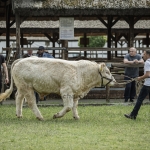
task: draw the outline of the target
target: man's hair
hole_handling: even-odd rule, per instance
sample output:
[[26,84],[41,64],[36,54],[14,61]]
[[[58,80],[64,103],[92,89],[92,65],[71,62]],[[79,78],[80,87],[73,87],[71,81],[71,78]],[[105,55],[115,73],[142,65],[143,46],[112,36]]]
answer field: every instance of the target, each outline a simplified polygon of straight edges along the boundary
[[146,49],[148,50],[145,50],[146,54],[149,54],[150,56],[150,49]]

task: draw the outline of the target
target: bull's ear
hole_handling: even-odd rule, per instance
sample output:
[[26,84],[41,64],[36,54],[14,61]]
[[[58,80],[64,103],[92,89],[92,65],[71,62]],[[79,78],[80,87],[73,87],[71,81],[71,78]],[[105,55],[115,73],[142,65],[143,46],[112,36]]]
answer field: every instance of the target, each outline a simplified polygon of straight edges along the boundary
[[100,63],[99,66],[99,70],[102,71],[103,71],[104,67],[106,66],[105,63]]

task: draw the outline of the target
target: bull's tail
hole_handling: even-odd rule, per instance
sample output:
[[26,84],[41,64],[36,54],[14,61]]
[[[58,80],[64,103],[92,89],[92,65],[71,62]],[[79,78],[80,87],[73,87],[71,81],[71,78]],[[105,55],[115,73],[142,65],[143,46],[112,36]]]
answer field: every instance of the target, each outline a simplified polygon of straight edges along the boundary
[[9,89],[8,89],[3,93],[0,94],[0,102],[4,100],[6,100],[6,98],[9,98],[13,90],[13,83],[12,82],[14,81],[11,81],[11,85]]
[[0,94],[0,102],[4,100],[6,100],[6,98],[9,98],[13,90],[13,83],[12,70],[14,65],[19,61],[21,60],[19,59],[15,61],[14,62],[11,67],[11,83],[10,88],[5,91],[5,92]]

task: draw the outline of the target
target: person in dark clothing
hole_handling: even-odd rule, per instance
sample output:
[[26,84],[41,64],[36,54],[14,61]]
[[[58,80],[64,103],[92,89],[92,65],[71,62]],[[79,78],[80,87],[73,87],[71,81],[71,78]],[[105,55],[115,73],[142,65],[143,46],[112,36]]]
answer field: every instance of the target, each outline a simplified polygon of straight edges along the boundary
[[[0,54],[0,66],[2,66],[2,68],[0,70],[0,94],[2,91],[1,92],[2,88],[2,83],[3,73],[2,72],[4,71],[5,79],[5,84],[8,84],[9,83],[8,72],[7,65],[6,65],[4,56]],[[3,67],[3,71],[2,70]],[[2,102],[1,103],[2,105]]]
[[[144,63],[144,62],[141,55],[137,54],[137,50],[133,47],[131,47],[129,51],[129,54],[126,54],[124,58],[124,63],[127,64],[131,64],[129,65],[135,64]],[[128,102],[129,99],[131,103],[132,102],[134,101],[134,98],[136,94],[135,81],[132,82],[127,84],[126,85],[124,95],[124,100],[125,98],[124,102]],[[125,70],[125,80],[130,80],[130,78],[134,78],[139,76],[139,67],[126,67]]]
[[45,48],[43,46],[39,46],[37,54],[37,57],[41,57],[50,58],[55,58],[47,52],[45,52]]

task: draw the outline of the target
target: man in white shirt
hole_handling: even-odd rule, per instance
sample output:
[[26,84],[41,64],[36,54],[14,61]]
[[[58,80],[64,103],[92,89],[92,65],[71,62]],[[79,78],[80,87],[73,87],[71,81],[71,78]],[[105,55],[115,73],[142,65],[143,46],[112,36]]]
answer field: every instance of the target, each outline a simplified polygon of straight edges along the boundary
[[136,119],[136,118],[138,114],[138,112],[141,106],[143,101],[150,92],[150,50],[145,50],[143,54],[143,59],[146,60],[144,66],[144,74],[143,76],[139,76],[137,79],[139,80],[137,81],[144,80],[145,80],[143,87],[142,87],[139,95],[137,99],[137,101],[131,113],[129,114],[127,114],[123,115],[127,118],[132,119]]

